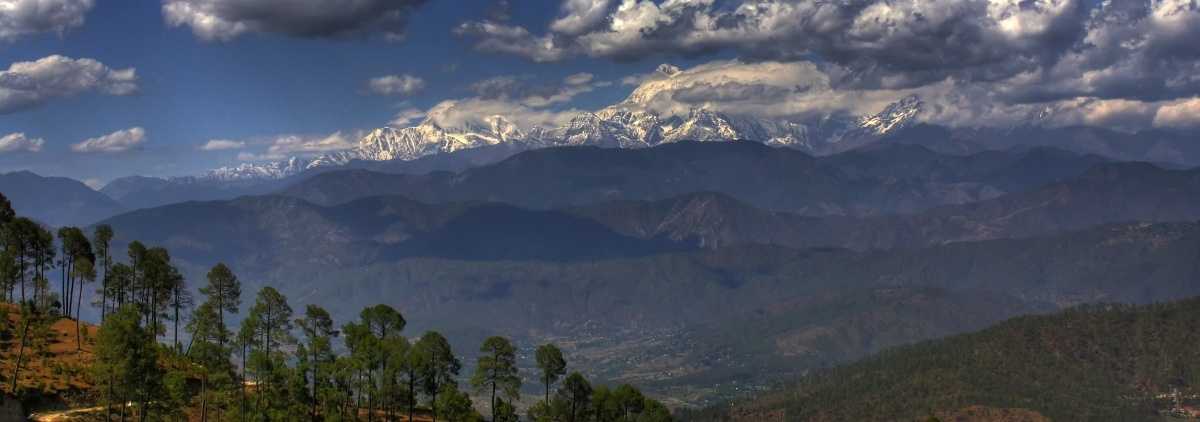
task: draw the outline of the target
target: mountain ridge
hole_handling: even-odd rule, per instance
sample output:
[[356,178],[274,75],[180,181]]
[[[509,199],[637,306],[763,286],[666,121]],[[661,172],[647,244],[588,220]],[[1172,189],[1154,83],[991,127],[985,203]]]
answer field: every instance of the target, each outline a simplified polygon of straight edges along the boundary
[[[974,202],[1076,176],[1103,158],[1065,153],[1043,153],[1050,150],[989,152],[965,156],[939,154],[924,147],[896,144],[817,158],[797,150],[772,148],[755,142],[704,143],[700,142],[676,142],[652,148],[618,149],[591,147],[564,147],[526,151],[492,164],[476,167],[457,173],[430,173],[422,175],[397,175],[368,172],[331,171],[305,179],[286,188],[280,193],[308,199],[314,203],[335,204],[361,197],[397,194],[432,203],[484,199],[531,208],[565,208],[612,200],[652,200],[703,191],[724,193],[761,209],[796,212],[811,216],[914,213],[939,205]],[[897,151],[917,154],[918,158],[895,159]]]
[[636,91],[625,101],[594,112],[582,112],[562,125],[547,128],[536,126],[523,130],[501,115],[482,116],[482,124],[470,124],[459,127],[445,127],[430,117],[415,126],[399,127],[386,126],[368,131],[352,149],[324,154],[310,159],[290,157],[285,160],[250,163],[213,169],[198,177],[203,180],[231,182],[248,180],[279,179],[316,168],[342,166],[354,160],[370,161],[413,160],[424,157],[482,147],[509,144],[521,149],[587,145],[617,148],[643,148],[687,140],[702,142],[752,140],[773,146],[795,148],[811,153],[827,153],[847,150],[880,138],[913,123],[924,105],[916,96],[903,97],[877,114],[846,118],[826,119],[819,124],[741,116],[695,107],[685,116],[669,116],[645,110],[636,98],[640,94]]
[[38,175],[29,171],[17,171],[0,174],[0,192],[8,198],[17,214],[29,217],[45,224],[56,227],[70,225],[85,225],[126,211],[124,207],[107,196],[74,179],[62,177],[49,177]]
[[[1197,354],[1192,346],[1198,337],[1191,327],[1200,322],[1200,299],[1193,298],[1174,302],[1145,305],[1096,304],[1067,309],[1048,315],[1017,317],[977,332],[895,348],[857,362],[802,378],[793,385],[752,398],[686,415],[685,421],[817,420],[923,420],[933,413],[947,417],[972,406],[1000,417],[999,409],[1017,410],[1030,420],[1159,420],[1181,410],[1177,398],[1195,395]],[[976,418],[969,420],[1007,420]]]

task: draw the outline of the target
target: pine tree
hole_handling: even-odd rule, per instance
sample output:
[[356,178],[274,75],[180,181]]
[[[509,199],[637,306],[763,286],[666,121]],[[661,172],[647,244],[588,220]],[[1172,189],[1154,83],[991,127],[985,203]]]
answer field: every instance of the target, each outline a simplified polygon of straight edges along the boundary
[[422,383],[422,391],[430,397],[430,406],[433,411],[433,421],[437,421],[437,405],[439,393],[448,388],[457,389],[456,379],[461,370],[461,363],[454,354],[448,340],[437,331],[430,331],[423,334],[414,347],[421,352],[415,354],[423,360],[418,366]]
[[229,332],[219,332],[225,329],[223,325],[218,323],[218,314],[211,302],[206,302],[195,308],[186,329],[191,338],[183,353],[189,360],[200,367],[201,380],[200,402],[202,419],[207,419],[209,407],[213,407],[218,421],[221,408],[227,398],[226,394],[234,384],[233,367],[229,359],[229,350],[219,344],[220,339],[229,338]]
[[100,288],[101,296],[101,317],[102,321],[106,317],[109,293],[108,284],[109,271],[112,265],[111,248],[111,241],[114,235],[112,228],[106,224],[100,224],[95,227],[93,237],[93,243],[96,256],[99,261],[97,265],[101,271],[100,278],[102,284]]
[[260,401],[264,402],[259,407],[258,413],[262,416],[285,411],[286,407],[286,357],[280,351],[279,347],[296,343],[291,333],[293,328],[292,321],[293,312],[285,297],[272,287],[264,287],[259,292],[247,318],[258,322],[253,327],[254,340],[250,343],[258,347],[251,352],[251,365],[254,369],[257,384],[256,393]]
[[[92,261],[86,257],[78,257],[74,263],[73,275],[75,279],[79,280],[80,284],[78,288],[78,299],[76,303],[76,309],[75,322],[76,330],[77,350],[82,350],[81,321],[82,296],[84,291],[82,285],[95,280],[96,276],[95,270]],[[70,299],[68,296],[67,300],[69,303]]]
[[544,387],[544,399],[546,404],[549,405],[550,399],[550,387],[561,377],[565,374],[566,364],[565,360],[561,351],[558,347],[552,344],[547,344],[539,347],[536,351],[535,355],[537,366],[541,372],[540,377]]
[[106,276],[105,286],[109,291],[108,295],[112,300],[111,306],[112,311],[131,303],[130,298],[134,283],[135,273],[134,269],[130,266],[123,263],[116,263],[111,268]]
[[[241,286],[240,281],[225,264],[219,263],[210,270],[207,275],[208,284],[199,290],[212,304],[213,309],[217,312],[217,321],[221,328],[217,332],[226,333],[224,318],[224,313],[236,314],[240,306]],[[220,337],[217,342],[221,347],[225,347],[229,337]]]
[[471,384],[476,390],[484,392],[490,391],[493,420],[497,420],[500,411],[497,399],[497,392],[510,400],[517,400],[521,382],[516,365],[515,349],[509,340],[503,337],[494,336],[486,339],[480,349],[481,356],[478,358],[476,370],[471,380]]
[[[140,415],[143,420],[148,418],[151,404],[162,394],[160,383],[163,377],[162,371],[158,365],[156,345],[153,332],[143,325],[141,316],[135,308],[126,306],[120,309],[106,320],[100,329],[95,353],[94,378],[105,395],[106,407],[111,420],[112,403],[140,402]],[[122,405],[122,415],[126,407]]]
[[189,308],[194,305],[194,300],[189,289],[187,289],[185,280],[182,274],[173,266],[170,266],[165,281],[170,292],[169,307],[173,310],[173,314],[171,318],[174,325],[173,332],[174,337],[173,344],[176,353],[182,353],[183,351],[179,338],[181,317],[183,317],[182,309]]
[[587,412],[591,404],[593,390],[589,382],[579,372],[572,372],[563,382],[563,386],[559,389],[558,394],[559,398],[567,405],[567,416],[565,420],[569,422],[575,422],[585,420]]
[[307,342],[297,349],[297,360],[305,364],[310,390],[309,398],[311,408],[310,419],[314,421],[318,420],[319,407],[325,407],[325,413],[329,413],[330,403],[330,398],[324,397],[323,392],[328,390],[331,383],[329,379],[336,356],[332,349],[332,340],[340,334],[334,327],[333,319],[326,310],[317,305],[310,304],[306,308],[304,318],[295,320]]
[[6,225],[6,248],[11,251],[17,267],[17,280],[10,285],[9,302],[16,302],[16,291],[19,290],[20,294],[19,303],[25,303],[27,299],[26,287],[30,268],[33,264],[35,254],[34,249],[40,229],[36,223],[24,217],[17,217]]
[[442,415],[444,419],[450,422],[477,422],[483,420],[482,416],[476,411],[470,398],[467,394],[447,384],[439,394],[434,407],[437,414]]
[[346,324],[343,329],[346,336],[346,343],[355,362],[363,372],[362,376],[365,380],[360,389],[359,398],[365,396],[367,400],[368,420],[373,421],[376,405],[388,405],[380,402],[383,390],[394,388],[394,380],[388,378],[391,349],[399,348],[398,343],[389,341],[398,335],[406,325],[406,321],[400,313],[389,306],[381,304],[366,308],[360,312],[360,322]]

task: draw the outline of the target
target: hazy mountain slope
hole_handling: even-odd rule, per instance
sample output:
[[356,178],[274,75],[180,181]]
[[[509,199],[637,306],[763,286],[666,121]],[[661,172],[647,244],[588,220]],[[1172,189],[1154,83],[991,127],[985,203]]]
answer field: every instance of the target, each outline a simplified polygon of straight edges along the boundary
[[460,203],[429,205],[398,197],[369,198],[331,207],[321,207],[295,198],[276,196],[257,196],[225,201],[189,202],[130,212],[104,221],[114,227],[118,247],[135,238],[147,244],[166,246],[181,261],[202,266],[224,261],[254,274],[265,274],[287,267],[323,266],[349,268],[410,257],[436,257],[475,260],[530,259],[561,261],[638,256],[690,248],[667,241],[647,240],[621,235],[598,223],[557,211],[531,211],[500,204],[482,203]]
[[170,182],[166,179],[153,177],[139,176],[136,175],[117,178],[103,186],[99,191],[116,201],[123,201],[143,190],[154,190],[161,189]]
[[[554,208],[585,205],[610,200],[654,200],[700,191],[724,193],[762,209],[791,211],[809,215],[867,215],[914,212],[938,205],[972,202],[1070,177],[1100,160],[1096,157],[1017,151],[966,157],[940,155],[917,147],[897,145],[819,159],[794,150],[773,148],[750,142],[718,143],[681,142],[650,148],[627,150],[591,148],[556,148],[524,152],[497,163],[457,173],[440,173],[418,176],[354,172],[330,172],[290,186],[284,194],[324,204],[336,204],[363,197],[397,194],[428,202],[488,200],[535,208]],[[890,161],[895,173],[871,169],[874,162]],[[1039,163],[1054,164],[1045,170],[1026,171]]]
[[[678,143],[655,148],[630,150],[608,149],[592,147],[558,148],[524,152],[501,162],[455,174],[434,174],[424,177],[338,172],[318,176],[288,188],[287,194],[323,203],[337,204],[361,197],[383,194],[400,194],[428,202],[444,202],[456,200],[493,200],[531,207],[545,208],[610,199],[688,192],[707,185],[713,190],[734,190],[753,175],[737,178],[731,177],[754,164],[759,166],[761,175],[810,179],[809,190],[820,190],[834,184],[839,175],[817,167],[811,157],[797,151],[779,150],[753,143]],[[355,182],[340,182],[335,179],[350,177]]]
[[968,181],[986,184],[1004,192],[1021,191],[1051,182],[1064,180],[1078,175],[1095,165],[1109,161],[1096,155],[1083,155],[1051,147],[1014,148],[1002,150],[985,150],[970,154],[948,154],[920,145],[884,142],[874,144],[844,153],[823,158],[824,162],[854,177],[887,180],[899,180],[914,179],[951,183]]
[[888,134],[879,142],[886,143],[905,143],[923,145],[935,150],[948,153],[969,153],[987,150],[1004,150],[1016,147],[1049,147],[1063,149],[1085,154],[1093,154],[1121,161],[1142,161],[1166,163],[1188,167],[1200,165],[1200,144],[1194,142],[1194,137],[1186,132],[1159,130],[1147,130],[1131,133],[1096,127],[1041,127],[1032,122],[1028,125],[1011,128],[952,128],[923,124],[916,124]]
[[[113,218],[110,223],[129,229],[117,235],[165,244],[182,256],[196,255],[202,261],[221,260],[247,262],[255,271],[275,265],[313,263],[335,264],[344,268],[414,256],[472,259],[523,259],[562,260],[624,257],[694,248],[717,248],[750,244],[770,244],[800,248],[836,247],[860,250],[921,247],[963,241],[1040,236],[1102,224],[1133,221],[1165,222],[1200,220],[1200,171],[1166,170],[1146,164],[1101,164],[1078,177],[1027,192],[1014,193],[975,203],[946,206],[915,214],[870,217],[809,217],[799,214],[758,209],[724,194],[699,192],[656,201],[612,201],[560,211],[526,210],[510,206],[477,202],[455,202],[431,205],[397,196],[367,198],[329,207],[289,197],[246,197],[231,201],[187,203],[133,212]],[[385,190],[400,188],[426,196],[440,195],[429,181],[448,176],[443,173],[400,177],[411,185],[388,184],[375,173],[358,171],[315,180],[346,185],[325,187],[315,192],[361,188]]]
[[767,211],[755,208],[724,194],[707,192],[702,192],[653,201],[640,201],[624,200],[607,202],[569,209],[572,213],[597,221],[623,234],[643,238],[663,238],[711,249],[751,243],[782,245],[795,247],[836,246],[837,240],[830,238],[831,231],[824,227],[825,218],[809,217],[793,213]]
[[[408,259],[353,269],[322,268],[313,273],[286,278],[289,288],[339,294],[349,310],[382,295],[398,298],[407,310],[434,314],[423,320],[468,322],[495,312],[508,316],[503,324],[512,329],[577,325],[592,320],[606,320],[610,328],[641,325],[658,326],[712,321],[782,305],[804,302],[805,298],[879,288],[924,287],[952,290],[990,290],[996,295],[1009,295],[1025,302],[1067,306],[1093,300],[1144,302],[1200,293],[1194,256],[1200,252],[1200,225],[1193,223],[1149,225],[1116,225],[1042,238],[985,241],[901,251],[794,250],[768,247],[744,247],[710,251],[571,263],[470,261],[435,259]],[[504,290],[505,294],[483,300],[467,292]],[[333,285],[322,280],[339,280]]]
[[124,211],[121,206],[106,196],[73,179],[58,177],[43,177],[27,171],[0,174],[0,191],[10,200],[16,213],[53,226],[76,225],[86,225]]
[[[432,205],[396,196],[367,198],[328,207],[289,197],[246,197],[231,201],[186,203],[134,212],[113,218],[111,223],[129,227],[128,233],[117,235],[164,243],[184,256],[195,254],[206,260],[240,260],[266,269],[270,264],[321,262],[347,267],[412,256],[476,259],[523,259],[566,260],[622,257],[693,248],[715,248],[748,244],[770,244],[793,247],[837,247],[861,250],[919,247],[964,241],[1037,236],[1109,223],[1135,221],[1163,222],[1200,220],[1200,170],[1167,170],[1139,163],[1107,163],[1096,166],[1079,177],[1035,189],[968,204],[945,206],[914,214],[868,217],[808,217],[801,214],[758,209],[724,194],[702,192],[653,201],[617,200],[563,210],[524,210],[512,206],[474,202],[453,202]],[[445,194],[434,188],[448,173],[381,179],[376,172],[354,171],[304,184],[315,192],[341,192],[348,189],[387,190],[399,189],[427,197]],[[408,181],[407,186],[389,182]]]
[[[717,320],[694,325],[678,332],[672,341],[650,346],[638,355],[652,357],[630,368],[600,359],[599,366],[607,369],[615,378],[650,386],[683,397],[690,391],[711,387],[711,393],[691,404],[712,403],[719,397],[743,397],[749,388],[792,380],[811,371],[860,358],[887,348],[983,328],[1007,316],[1047,312],[1058,308],[1051,304],[1028,300],[986,289],[918,287],[874,287],[813,293]],[[670,371],[676,374],[669,378],[658,377],[658,371]]]
[[225,175],[214,174],[198,177],[159,178],[153,177],[133,176],[116,179],[102,188],[102,192],[129,209],[148,208],[189,201],[227,200],[242,196],[268,194],[308,178],[328,171],[361,169],[385,173],[418,175],[439,171],[462,171],[471,167],[494,163],[523,150],[515,146],[507,145],[488,146],[450,153],[424,157],[409,161],[401,160],[375,161],[351,160],[336,166],[320,166],[275,178],[230,178]]
[[[719,250],[686,251],[697,244],[689,231],[629,232],[579,212],[526,210],[492,203],[430,205],[400,197],[375,197],[326,208],[290,197],[250,197],[229,201],[186,203],[128,213],[109,220],[117,234],[117,249],[130,239],[168,247],[192,280],[202,279],[206,267],[226,260],[249,285],[268,284],[280,289],[297,303],[321,302],[343,320],[384,297],[416,321],[447,330],[497,332],[522,338],[564,338],[583,365],[611,379],[636,379],[661,391],[728,381],[770,383],[762,374],[787,374],[840,361],[893,345],[973,329],[1005,317],[1094,301],[1146,302],[1200,294],[1195,256],[1200,256],[1200,223],[1119,224],[1054,235],[891,250],[801,249],[749,245],[726,238],[784,231],[775,227],[816,226],[827,240],[834,229],[866,237],[894,217],[853,220],[841,227],[821,219],[757,210],[716,194],[696,194],[691,200],[716,202],[715,212],[670,227],[688,229],[714,227]],[[864,239],[963,239],[956,218],[971,222],[977,215],[936,210],[907,218],[934,219],[947,212],[946,232],[931,231],[919,237],[868,237]],[[624,211],[607,214],[625,222],[665,221],[656,204],[627,202],[605,205]],[[1044,232],[1072,227],[1051,218],[1006,219],[1009,195],[996,200],[996,214],[979,213],[990,221],[1018,221],[1013,233],[1050,221]],[[1186,193],[1174,178],[1191,173],[1132,166],[1162,176],[1148,179],[1172,194]],[[1117,180],[1095,183],[1095,175],[1079,178],[1104,201],[1104,186],[1139,190],[1141,185]],[[1174,209],[1158,192],[1135,198],[1162,210]],[[1064,203],[1095,208],[1109,204],[1088,199]],[[759,332],[755,342],[735,341],[735,334]],[[613,347],[622,348],[623,361],[611,361]],[[898,233],[910,233],[904,224],[892,223]],[[1048,216],[1071,208],[1049,207]]]
[[[655,315],[656,323],[710,318],[719,302],[722,309],[752,309],[819,289],[900,285],[906,287],[1021,289],[1025,298],[1058,305],[1091,300],[1147,300],[1194,288],[1172,281],[1168,288],[1124,283],[1129,276],[1165,284],[1175,278],[1179,260],[1193,261],[1165,247],[1148,251],[1133,246],[1167,245],[1176,248],[1194,244],[1193,224],[1119,225],[1031,239],[962,243],[934,248],[917,248],[922,242],[904,243],[895,251],[854,252],[837,249],[791,249],[748,245],[760,233],[787,234],[786,227],[835,227],[819,219],[755,210],[718,195],[701,194],[679,204],[718,203],[714,215],[683,213],[675,231],[641,231],[612,228],[614,224],[573,212],[524,210],[506,205],[482,203],[430,205],[399,197],[379,197],[326,208],[289,197],[250,197],[233,200],[178,204],[131,212],[106,220],[115,230],[118,248],[133,239],[167,247],[180,262],[204,267],[222,260],[254,279],[275,279],[314,290],[327,289],[332,278],[340,290],[360,276],[394,266],[407,267],[370,277],[378,282],[401,283],[396,277],[416,277],[469,291],[490,283],[563,285],[562,279],[595,279],[558,297],[533,293],[509,297],[550,302],[582,300],[608,312],[611,305],[651,301],[635,307],[639,320]],[[818,239],[910,240],[910,225],[894,224],[896,235],[878,234],[893,217],[847,222],[841,234],[817,233]],[[944,239],[967,240],[956,228],[976,225],[943,223],[952,229],[940,234],[928,220],[948,211],[937,210],[933,216],[915,215],[911,227],[932,227],[922,240],[937,243]],[[664,221],[659,212],[634,205],[629,213],[613,213],[627,222]],[[1044,233],[1070,228],[1073,224],[1036,225],[1056,219],[1036,218],[1012,228],[1020,236],[1026,229]],[[705,254],[673,253],[708,244],[694,240],[712,233],[720,249]],[[1106,266],[1153,258],[1157,264],[1123,272]],[[577,297],[595,287],[624,298],[601,306],[601,296]],[[461,299],[452,289],[444,293],[445,305],[463,314]],[[1005,216],[1015,215],[1006,198],[984,208]],[[636,285],[636,289],[663,289],[632,298],[616,292]],[[973,221],[974,216],[948,212],[947,222]],[[1087,200],[1074,205],[1095,209],[1110,203]],[[685,310],[669,303],[654,303],[666,297],[691,305]],[[708,224],[705,218],[715,216],[735,224]],[[1006,237],[1003,224],[985,234]],[[365,290],[363,301],[387,291]],[[566,319],[588,318],[589,312],[576,312]],[[792,238],[803,244],[805,233],[799,230]],[[349,294],[347,308],[361,306]],[[1073,210],[1050,207],[1049,215]],[[991,222],[1025,221],[995,217]],[[1124,186],[1119,182],[1104,182],[1103,186]],[[552,261],[575,261],[579,264],[556,264]],[[1169,178],[1157,181],[1170,189]],[[1160,203],[1155,210],[1171,211]],[[1063,259],[1047,268],[1050,259]]]
[[864,250],[919,247],[962,241],[1036,236],[1108,223],[1136,221],[1164,222],[1200,220],[1200,170],[1169,170],[1142,163],[1104,163],[1074,178],[1029,191],[1009,194],[992,199],[966,204],[945,206],[914,214],[871,217],[808,217],[793,213],[760,210],[726,195],[715,193],[688,194],[656,201],[614,201],[574,208],[570,212],[601,222],[619,233],[647,239],[663,238],[707,248],[753,243],[773,244],[794,247],[840,247]]
[[873,227],[861,229],[863,236],[856,241],[861,247],[884,247],[912,242],[929,243],[1009,237],[1037,236],[1056,231],[1078,229],[1099,224],[1124,221],[1190,221],[1200,217],[1200,170],[1169,170],[1143,163],[1109,163],[1096,166],[1078,177],[1028,192],[1010,194],[986,201],[942,207],[914,216],[887,217],[868,221]]
[[299,268],[262,278],[302,303],[319,299],[341,318],[352,318],[354,311],[385,296],[423,327],[453,330],[477,330],[569,345],[574,361],[605,379],[630,380],[696,403],[779,381],[789,376],[901,344],[977,328],[1016,315],[1097,301],[1141,303],[1199,295],[1200,223],[1150,225],[1116,225],[1042,238],[973,242],[913,250],[863,252],[746,247],[620,259],[558,263],[538,261],[473,261],[418,258],[351,268],[321,267]]
[[692,415],[689,420],[920,420],[933,411],[941,413],[971,406],[1027,409],[1055,420],[1156,420],[1175,406],[1167,395],[1177,391],[1186,397],[1196,394],[1200,379],[1200,353],[1194,345],[1200,340],[1200,300],[1192,299],[1179,302],[1144,306],[1097,305],[1064,311],[1053,315],[1017,318],[982,331],[892,350],[869,359],[805,379],[796,386],[741,403]]
[[216,181],[204,181],[190,178],[172,179],[138,176],[131,176],[115,179],[99,190],[129,209],[149,208],[190,201],[206,201],[232,199],[240,196],[268,194],[284,185],[282,181],[259,181],[235,183]]

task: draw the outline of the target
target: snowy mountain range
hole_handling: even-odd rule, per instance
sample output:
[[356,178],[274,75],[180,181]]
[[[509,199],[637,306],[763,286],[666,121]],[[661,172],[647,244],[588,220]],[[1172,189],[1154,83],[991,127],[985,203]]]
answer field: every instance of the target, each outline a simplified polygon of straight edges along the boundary
[[506,144],[521,149],[585,145],[616,148],[643,148],[683,140],[708,141],[752,140],[774,146],[794,148],[814,154],[827,154],[851,149],[907,126],[915,121],[924,104],[916,97],[904,98],[888,106],[878,114],[859,117],[836,115],[802,121],[766,118],[722,112],[701,107],[692,109],[685,114],[659,115],[650,105],[667,90],[675,89],[683,77],[679,68],[669,65],[661,65],[651,80],[641,83],[625,100],[595,112],[583,112],[558,126],[521,128],[504,115],[482,116],[477,123],[459,127],[442,127],[431,117],[412,127],[382,127],[365,134],[354,148],[309,158],[295,157],[280,161],[252,162],[211,170],[199,176],[178,178],[173,182],[192,183],[278,180],[314,168],[344,165],[354,160],[373,161],[407,160],[492,145]]
[[506,143],[527,149],[561,146],[595,146],[617,148],[644,148],[683,140],[706,141],[754,140],[774,146],[796,148],[815,155],[847,150],[879,138],[914,122],[923,104],[917,97],[908,97],[890,105],[878,114],[853,118],[829,117],[810,122],[798,122],[733,115],[701,108],[694,109],[686,116],[663,116],[630,106],[629,101],[594,112],[582,113],[563,125],[551,128],[535,127],[523,131],[503,116],[490,116],[482,120],[487,124],[461,128],[440,126],[429,119],[416,126],[400,128],[386,127],[375,129],[361,138],[355,148],[310,158],[293,157],[282,161],[251,163],[215,169],[197,177],[197,181],[230,182],[284,178],[313,168],[344,165],[353,160],[375,161],[412,160],[426,156]]

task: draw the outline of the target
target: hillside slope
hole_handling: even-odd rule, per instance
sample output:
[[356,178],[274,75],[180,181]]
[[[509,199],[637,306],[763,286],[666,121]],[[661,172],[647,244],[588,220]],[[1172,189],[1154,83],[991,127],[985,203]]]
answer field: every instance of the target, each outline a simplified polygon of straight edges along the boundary
[[1003,150],[1019,146],[1031,147],[1046,146],[1064,149],[1084,154],[1094,154],[1120,161],[1142,161],[1164,163],[1185,167],[1200,166],[1200,144],[1194,143],[1194,136],[1184,131],[1158,130],[1146,130],[1130,132],[1106,128],[1082,126],[1048,127],[1037,125],[991,128],[982,127],[964,128],[954,128],[925,124],[916,124],[889,134],[881,142],[905,143],[925,146],[938,151],[963,154],[987,150]]
[[918,212],[938,205],[967,203],[1025,190],[1075,176],[1102,159],[1049,150],[989,152],[970,156],[943,155],[918,146],[886,145],[830,157],[814,157],[795,150],[775,148],[752,142],[697,143],[681,142],[650,148],[630,150],[577,147],[551,148],[524,152],[497,163],[456,173],[444,172],[421,175],[400,175],[363,171],[337,171],[315,176],[288,187],[282,194],[302,198],[317,204],[338,204],[369,196],[400,195],[430,203],[476,200],[503,202],[527,208],[548,209],[581,206],[612,200],[656,200],[698,192],[715,192],[731,196],[761,209],[786,211],[808,215],[875,215]]
[[115,229],[114,243],[119,250],[132,240],[168,247],[183,264],[207,265],[222,261],[251,274],[261,274],[283,268],[316,266],[334,268],[348,268],[415,257],[429,257],[471,260],[526,260],[565,261],[640,256],[693,249],[667,240],[643,239],[620,234],[595,221],[558,211],[527,210],[502,204],[475,202],[468,203],[426,204],[395,196],[367,198],[329,207],[315,205],[299,199],[280,196],[250,196],[227,201],[188,202],[129,212],[104,221]]
[[834,216],[810,217],[795,213],[757,209],[728,195],[710,192],[692,193],[655,201],[611,201],[571,209],[572,213],[598,221],[622,234],[648,239],[663,238],[707,248],[753,243],[772,244],[793,247],[841,247],[861,250],[922,247],[954,242],[1038,236],[1110,223],[1135,221],[1152,222],[1192,221],[1200,218],[1200,170],[1170,170],[1143,163],[1105,163],[1097,165],[1078,176],[1034,189],[967,204],[947,205],[912,214],[859,217]]
[[0,190],[10,201],[18,214],[52,226],[77,225],[86,225],[117,214],[124,211],[123,207],[105,195],[92,189],[80,182],[72,179],[60,177],[45,177],[26,171],[15,172],[0,174]]
[[[1036,414],[1058,421],[1091,420],[1153,420],[1177,408],[1173,394],[1178,393],[1180,406],[1195,405],[1200,399],[1200,331],[1200,298],[1177,302],[1141,306],[1119,305],[1093,305],[1071,309],[1053,315],[1016,318],[982,331],[890,350],[871,358],[810,377],[789,388],[746,401],[690,415],[689,420],[759,421],[764,420],[921,420],[932,412],[944,414],[975,406],[990,409],[1019,409],[1027,415]],[[991,416],[971,420],[1001,420],[997,411]]]
[[[577,359],[607,376],[656,388],[684,385],[726,388],[734,381],[747,385],[767,383],[783,375],[838,363],[896,345],[976,329],[1009,317],[1099,301],[1142,303],[1200,295],[1196,257],[1200,255],[1200,223],[1116,225],[1040,238],[975,242],[912,250],[858,252],[843,250],[796,250],[759,246],[583,262],[505,261],[471,261],[419,258],[344,269],[327,267],[300,269],[272,276],[273,283],[299,302],[321,299],[338,318],[351,318],[353,310],[387,296],[416,321],[432,322],[437,329],[483,329],[519,337],[561,337],[564,344],[581,344]],[[619,362],[607,360],[604,350],[621,350]]]
[[[76,321],[66,318],[55,318],[51,321],[43,320],[30,326],[30,340],[25,349],[18,384],[18,389],[22,397],[38,397],[68,400],[83,393],[91,386],[88,368],[93,358],[93,351],[99,327],[86,323],[81,324],[80,338],[83,343],[77,342]],[[11,378],[19,349],[19,338],[23,327],[20,312],[14,304],[1,303],[0,309],[0,340],[0,393],[10,393]]]
[[149,208],[189,201],[229,200],[242,196],[268,194],[322,173],[343,170],[368,170],[379,173],[420,175],[432,172],[461,171],[473,167],[494,163],[522,151],[507,145],[488,146],[424,157],[409,161],[403,160],[369,161],[353,160],[341,165],[314,168],[280,178],[252,178],[229,180],[216,173],[199,176],[166,178],[131,176],[115,179],[99,190],[128,209]]

